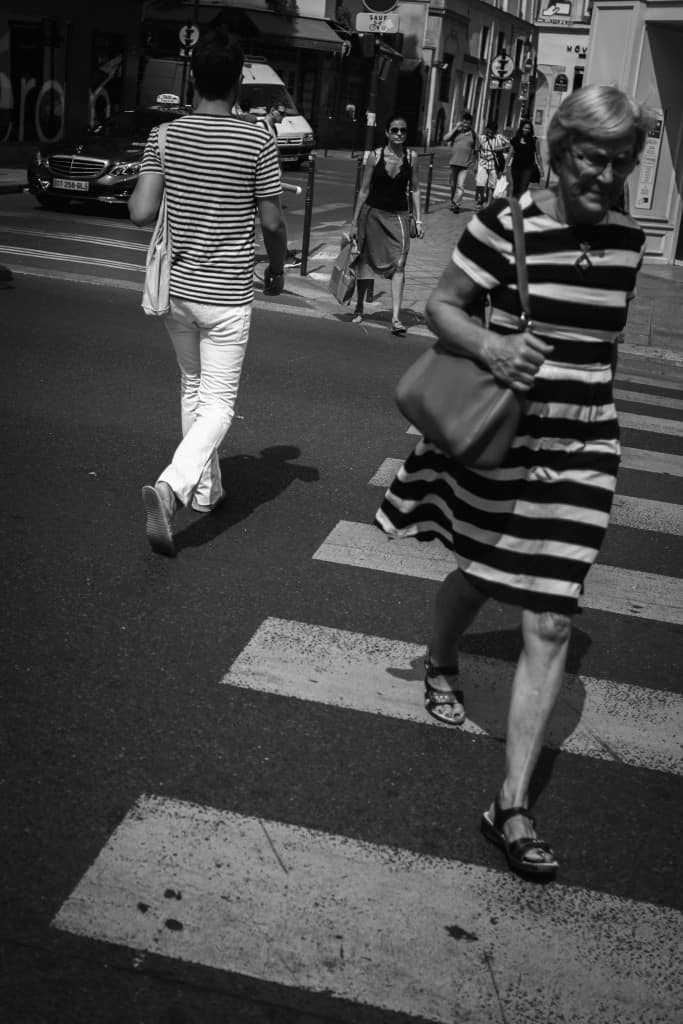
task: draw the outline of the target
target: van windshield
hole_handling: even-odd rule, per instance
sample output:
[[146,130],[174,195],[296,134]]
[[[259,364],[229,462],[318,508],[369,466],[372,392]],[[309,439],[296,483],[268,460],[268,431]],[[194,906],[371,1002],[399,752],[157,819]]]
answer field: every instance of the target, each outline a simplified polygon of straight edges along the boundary
[[239,99],[239,104],[242,111],[258,115],[265,115],[271,107],[280,105],[284,107],[287,115],[295,116],[298,112],[292,99],[285,87],[274,83],[244,83],[240,86]]

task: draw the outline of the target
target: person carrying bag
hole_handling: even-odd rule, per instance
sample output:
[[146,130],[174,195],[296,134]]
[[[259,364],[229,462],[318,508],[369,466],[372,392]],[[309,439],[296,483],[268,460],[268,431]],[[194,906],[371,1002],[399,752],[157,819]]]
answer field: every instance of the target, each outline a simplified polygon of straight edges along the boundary
[[[462,464],[485,468],[499,466],[503,461],[515,435],[520,420],[520,404],[515,392],[498,381],[489,369],[473,359],[453,354],[438,339],[434,346],[420,357],[400,379],[396,392],[397,405],[406,418],[429,440]],[[509,199],[513,228],[515,261],[520,308],[519,329],[530,330],[529,295],[524,234],[521,210],[516,200]]]

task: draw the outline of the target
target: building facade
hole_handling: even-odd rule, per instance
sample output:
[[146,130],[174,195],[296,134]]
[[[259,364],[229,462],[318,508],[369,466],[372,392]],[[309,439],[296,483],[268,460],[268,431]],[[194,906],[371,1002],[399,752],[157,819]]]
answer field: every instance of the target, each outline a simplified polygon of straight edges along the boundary
[[630,211],[645,231],[647,240],[646,259],[651,262],[683,265],[683,74],[681,67],[683,48],[683,4],[678,0],[595,0],[589,38],[585,82],[615,82],[650,108],[656,117],[655,125],[639,165],[629,180]]
[[11,0],[3,4],[0,14],[0,146],[26,147],[57,140],[70,132],[77,133],[96,120],[134,102],[138,70],[141,6],[140,0],[117,0],[116,4],[93,4],[86,0]]

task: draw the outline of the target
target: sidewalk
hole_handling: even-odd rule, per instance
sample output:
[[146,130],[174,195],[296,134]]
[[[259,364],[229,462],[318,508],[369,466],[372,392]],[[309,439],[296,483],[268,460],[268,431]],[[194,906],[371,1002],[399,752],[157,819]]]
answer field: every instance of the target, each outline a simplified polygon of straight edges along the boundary
[[[683,267],[645,264],[638,277],[637,294],[630,308],[621,354],[647,357],[683,367]],[[451,253],[473,212],[473,200],[466,196],[461,214],[452,214],[446,202],[432,204],[430,212],[424,216],[425,239],[412,241],[407,265],[403,307],[403,320],[410,327],[423,323],[423,313],[426,300],[448,262]],[[339,231],[335,230],[326,236],[322,245],[320,235],[313,236],[308,278],[301,278],[295,270],[288,271],[287,289],[310,299],[314,287],[324,294],[331,263],[323,274],[313,246],[326,256],[339,250]],[[378,282],[380,302],[368,308],[368,321],[389,322],[389,283]],[[339,312],[340,307],[330,298]]]
[[0,167],[0,194],[8,194],[22,191],[27,185],[27,173],[25,168],[4,167]]

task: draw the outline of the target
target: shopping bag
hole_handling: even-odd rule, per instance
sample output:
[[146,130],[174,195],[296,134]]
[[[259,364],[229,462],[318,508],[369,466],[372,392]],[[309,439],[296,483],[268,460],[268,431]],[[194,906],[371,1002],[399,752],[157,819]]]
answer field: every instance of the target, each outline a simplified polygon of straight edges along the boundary
[[504,198],[508,195],[509,189],[509,181],[506,175],[502,174],[498,179],[493,192],[493,199]]
[[334,295],[338,302],[345,305],[350,303],[356,285],[357,267],[359,256],[359,251],[355,240],[343,239],[340,250],[333,266],[328,287],[329,292]]
[[[141,305],[145,314],[153,316],[163,316],[169,312],[170,304],[171,244],[166,197],[166,186],[163,193],[157,219],[147,253],[145,275]],[[162,166],[164,166],[166,125],[162,125],[159,130],[159,144]]]

